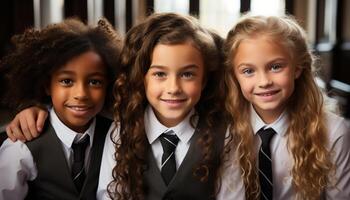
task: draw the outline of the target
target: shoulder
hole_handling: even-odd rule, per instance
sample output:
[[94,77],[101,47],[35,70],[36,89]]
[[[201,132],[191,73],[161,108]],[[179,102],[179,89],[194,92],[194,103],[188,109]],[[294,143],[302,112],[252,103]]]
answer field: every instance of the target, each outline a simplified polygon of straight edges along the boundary
[[24,160],[31,159],[32,159],[32,155],[26,144],[18,140],[16,142],[12,142],[10,139],[6,139],[0,149],[0,163],[7,163],[8,165],[19,164]]
[[105,148],[110,149],[114,149],[114,143],[118,142],[120,137],[119,133],[120,129],[119,123],[113,122],[112,122],[109,127],[109,129],[107,135],[105,139]]
[[348,144],[343,144],[349,146],[350,146],[350,135],[349,122],[347,122],[344,118],[339,116],[335,114],[330,112],[326,112],[325,115],[326,122],[326,126],[330,143],[332,144],[341,140]]

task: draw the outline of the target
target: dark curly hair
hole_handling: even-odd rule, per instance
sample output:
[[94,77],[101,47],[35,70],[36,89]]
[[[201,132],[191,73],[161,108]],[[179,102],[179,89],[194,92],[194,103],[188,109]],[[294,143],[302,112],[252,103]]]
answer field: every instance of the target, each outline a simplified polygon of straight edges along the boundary
[[12,108],[21,110],[23,105],[50,104],[51,98],[46,94],[45,89],[50,80],[52,73],[62,66],[70,60],[88,51],[93,51],[101,57],[107,69],[107,77],[110,81],[107,90],[107,95],[105,103],[106,109],[113,101],[112,89],[117,70],[120,65],[120,57],[122,41],[120,37],[107,20],[101,19],[96,27],[91,27],[86,25],[80,21],[72,18],[73,19],[67,19],[60,23],[49,25],[41,30],[31,29],[26,30],[23,34],[16,35],[12,37],[12,42],[14,46],[13,50],[0,61],[0,71],[5,73],[2,77],[2,82],[6,82],[6,90],[3,100],[6,105]]
[[161,14],[154,14],[150,16],[142,23],[133,27],[126,35],[121,57],[122,63],[122,69],[115,83],[115,88],[114,92],[116,101],[114,108],[115,119],[120,127],[120,137],[117,141],[113,138],[116,149],[115,156],[117,165],[113,168],[113,181],[108,185],[108,190],[111,197],[117,199],[143,199],[146,191],[143,178],[143,174],[147,167],[146,154],[148,146],[148,142],[146,137],[144,123],[144,113],[148,103],[145,92],[144,82],[144,78],[150,66],[152,54],[154,49],[157,44],[163,44],[168,45],[189,43],[201,52],[205,70],[205,87],[202,91],[200,101],[195,105],[196,114],[190,118],[193,125],[194,116],[198,116],[205,122],[205,129],[201,130],[201,135],[197,145],[201,145],[202,153],[201,163],[194,167],[193,175],[203,182],[208,181],[209,174],[216,178],[218,170],[218,165],[214,161],[215,153],[216,149],[214,139],[218,133],[212,130],[218,125],[225,122],[224,113],[222,109],[222,105],[224,97],[223,68],[221,61],[223,61],[223,55],[221,51],[223,40],[220,36],[201,27],[195,18],[172,13],[163,13]]

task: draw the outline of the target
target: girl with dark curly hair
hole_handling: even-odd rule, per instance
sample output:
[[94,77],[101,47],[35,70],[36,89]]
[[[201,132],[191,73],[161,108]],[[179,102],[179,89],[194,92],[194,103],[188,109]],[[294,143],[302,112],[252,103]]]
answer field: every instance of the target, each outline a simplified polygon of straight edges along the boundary
[[116,69],[119,65],[119,56],[121,48],[121,39],[110,24],[105,20],[100,20],[96,27],[90,27],[74,19],[68,19],[61,23],[50,25],[41,30],[30,29],[21,34],[13,37],[15,49],[1,61],[1,67],[10,68],[5,74],[9,81],[9,87],[4,99],[7,105],[15,107],[32,102],[43,104],[52,104],[49,114],[49,120],[39,138],[26,143],[19,141],[13,142],[9,139],[4,142],[0,149],[0,199],[22,199],[26,197],[36,199],[46,199],[54,197],[58,199],[95,199],[99,176],[100,166],[105,138],[112,120],[96,115],[112,101],[110,95],[115,76]]

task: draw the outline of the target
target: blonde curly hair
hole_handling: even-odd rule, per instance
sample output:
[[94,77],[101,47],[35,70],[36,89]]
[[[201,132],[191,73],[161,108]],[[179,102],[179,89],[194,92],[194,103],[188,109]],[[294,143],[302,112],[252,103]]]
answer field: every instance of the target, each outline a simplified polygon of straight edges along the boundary
[[289,16],[277,17],[273,16],[267,17],[246,15],[232,28],[228,34],[224,48],[226,58],[225,81],[229,90],[225,104],[225,108],[229,111],[232,124],[230,130],[233,140],[231,140],[229,145],[234,149],[242,172],[242,176],[246,189],[246,195],[247,199],[258,199],[260,192],[256,163],[257,155],[255,154],[253,132],[250,122],[250,103],[246,100],[241,92],[240,86],[233,72],[233,61],[237,50],[242,40],[262,35],[267,36],[288,50],[293,61],[293,67],[297,66],[302,68],[301,76],[295,82],[295,89],[288,102],[286,107],[289,117],[289,126],[287,132],[287,147],[293,158],[294,164],[291,170],[292,181],[292,185],[297,193],[297,198],[308,199],[320,199],[322,192],[330,181],[329,176],[335,166],[330,160],[330,153],[327,149],[327,131],[325,123],[324,105],[322,92],[317,86],[314,79],[314,57],[307,44],[306,33],[298,24],[295,19]]

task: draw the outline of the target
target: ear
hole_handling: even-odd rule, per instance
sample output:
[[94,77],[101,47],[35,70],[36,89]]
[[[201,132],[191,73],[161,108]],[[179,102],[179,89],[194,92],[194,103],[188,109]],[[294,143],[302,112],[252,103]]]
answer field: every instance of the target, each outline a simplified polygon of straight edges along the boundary
[[303,70],[301,66],[296,66],[295,70],[294,79],[298,79],[300,76]]

